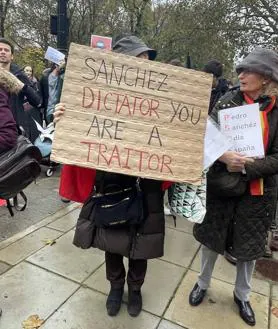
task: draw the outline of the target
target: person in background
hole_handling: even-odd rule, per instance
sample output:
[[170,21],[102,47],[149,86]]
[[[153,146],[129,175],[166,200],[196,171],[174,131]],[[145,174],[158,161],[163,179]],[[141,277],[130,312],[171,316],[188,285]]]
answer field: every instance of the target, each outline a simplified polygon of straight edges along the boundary
[[[35,121],[35,123],[40,125],[42,129],[43,125],[43,114],[40,109],[31,106],[29,103],[27,99],[25,99],[24,107],[26,112],[27,112],[31,119]],[[52,142],[50,140],[46,140],[42,141],[40,135],[38,135],[38,137],[33,141],[34,145],[38,147],[42,155],[42,157],[46,157],[50,155],[52,146]],[[31,85],[35,91],[41,95],[40,84],[34,74],[34,70],[32,66],[28,65],[24,67],[24,71],[29,80]],[[38,129],[37,128],[38,134],[41,134]]]
[[43,102],[42,106],[44,109],[45,119],[47,124],[53,121],[53,115],[54,109],[56,104],[60,102],[60,100],[62,89],[64,77],[65,67],[65,60],[58,65],[53,62],[51,68],[45,71],[40,81],[41,90]]
[[[33,67],[29,65],[28,65],[23,68],[23,69],[30,82],[30,84],[36,92],[40,95],[41,95],[40,86],[40,84],[38,80],[35,76]],[[43,124],[43,120],[42,116],[41,109],[31,106],[26,98],[25,99],[24,108],[32,118],[38,122],[42,127]]]
[[11,108],[10,107],[10,93],[14,93],[19,91],[23,84],[18,81],[18,85],[12,78],[10,74],[2,69],[0,69],[0,154],[5,151],[15,146],[17,139],[17,130],[16,123],[13,117]]
[[[221,78],[223,74],[223,64],[217,60],[213,59],[212,58],[204,67],[204,72],[208,73],[213,74],[213,80],[211,94],[210,103],[208,113],[210,114],[217,102],[230,88],[229,87],[229,82],[223,78]],[[224,256],[228,262],[229,262],[234,265],[236,264],[236,258],[231,255],[228,251],[225,251]]]
[[[228,92],[217,103],[210,115],[214,121],[218,123],[218,112],[224,109],[248,104],[259,103],[262,124],[265,155],[264,159],[250,159],[239,153],[231,151],[224,153],[211,167],[217,172],[222,172],[238,173],[239,178],[246,187],[245,193],[241,191],[241,196],[226,197],[221,192],[221,197],[217,195],[217,187],[212,188],[208,178],[207,183],[207,211],[203,223],[195,224],[193,232],[196,239],[202,244],[201,251],[201,270],[198,280],[190,294],[189,299],[190,305],[196,306],[202,303],[210,283],[214,267],[218,254],[223,254],[226,249],[232,256],[237,258],[237,272],[234,291],[234,300],[239,309],[240,316],[249,326],[254,326],[256,322],[254,313],[249,300],[251,289],[251,282],[256,260],[264,255],[267,234],[275,214],[277,195],[277,185],[276,176],[278,172],[278,104],[277,100],[278,90],[278,54],[269,49],[257,48],[248,55],[236,68],[240,84],[240,89]],[[230,188],[228,174],[226,182],[222,180],[223,190]]]
[[210,103],[208,113],[210,114],[217,102],[229,89],[229,87],[226,79],[222,78],[223,72],[223,64],[217,60],[215,59],[211,59],[213,60],[208,61],[206,65],[204,67],[203,71],[207,73],[213,74],[213,81],[211,95]]
[[16,78],[22,82],[22,88],[18,94],[12,94],[10,98],[11,105],[11,109],[15,120],[18,125],[23,127],[26,135],[30,140],[33,143],[39,134],[36,127],[35,123],[31,118],[29,114],[24,110],[24,104],[26,100],[35,108],[39,108],[41,103],[41,98],[38,92],[33,89],[28,78],[23,71],[17,65],[13,63],[14,45],[6,39],[0,37],[0,68],[1,68],[13,74]]
[[[23,84],[15,78],[8,72],[0,68],[0,154],[12,148],[16,145],[17,137],[17,128],[16,123],[13,117],[12,111],[10,107],[10,98],[9,93],[13,93],[18,92],[23,88]],[[0,318],[2,314],[2,309],[0,307]]]
[[[145,215],[144,221],[136,230],[133,235],[128,227],[118,228],[110,228],[104,229],[96,226],[92,246],[105,251],[106,275],[107,279],[110,283],[110,291],[107,299],[106,306],[107,312],[109,316],[113,316],[117,315],[120,309],[123,296],[125,282],[127,279],[128,289],[128,312],[130,316],[138,316],[142,309],[142,299],[141,288],[144,282],[147,270],[147,259],[162,257],[164,247],[165,221],[163,207],[163,183],[157,180],[145,179],[141,179],[140,185],[143,192]],[[116,40],[113,46],[113,51],[119,53],[143,59],[155,60],[157,52],[147,46],[144,42],[135,36],[126,36]],[[100,187],[103,183],[104,190],[110,186],[118,186],[119,190],[134,186],[137,177],[114,173],[104,172],[96,170],[96,193],[100,192]],[[66,109],[62,103],[55,106],[54,122],[57,122]],[[128,269],[127,278],[125,267],[123,261],[124,256],[128,258]],[[82,243],[75,239],[74,244],[78,246]],[[93,187],[89,188],[92,192]]]
[[35,90],[39,91],[39,83],[37,79],[34,74],[34,70],[32,66],[28,65],[23,68],[23,69],[25,73],[32,85]]

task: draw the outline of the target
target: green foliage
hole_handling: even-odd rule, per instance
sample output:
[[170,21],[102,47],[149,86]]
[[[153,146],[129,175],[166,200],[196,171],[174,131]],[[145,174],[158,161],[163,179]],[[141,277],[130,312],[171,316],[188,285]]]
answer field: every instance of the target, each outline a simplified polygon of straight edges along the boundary
[[[124,33],[135,34],[142,38],[148,45],[158,50],[158,61],[167,61],[176,57],[185,63],[189,54],[196,69],[201,69],[208,60],[214,58],[219,60],[225,64],[226,74],[231,75],[236,58],[246,54],[256,45],[278,48],[278,0],[273,0],[68,0],[68,15],[70,26],[69,42],[74,42],[89,45],[91,34],[96,34],[114,37]],[[21,49],[28,48],[18,55],[19,63],[35,62],[36,69],[39,73],[43,66],[43,59],[39,60],[37,55],[28,49],[34,49],[38,46],[45,50],[48,45],[55,46],[55,37],[49,34],[49,16],[57,12],[57,0],[12,0],[3,2],[9,3],[8,14],[5,18],[5,32]]]
[[27,47],[22,50],[17,52],[16,52],[14,60],[20,67],[29,66],[33,67],[34,73],[35,76],[39,78],[41,76],[42,72],[45,68],[44,56],[44,52],[41,48],[37,47]]

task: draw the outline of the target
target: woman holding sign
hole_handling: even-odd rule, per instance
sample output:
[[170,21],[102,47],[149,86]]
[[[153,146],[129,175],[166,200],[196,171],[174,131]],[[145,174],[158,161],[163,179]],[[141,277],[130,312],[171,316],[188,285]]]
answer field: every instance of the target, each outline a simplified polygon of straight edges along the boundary
[[189,302],[193,307],[202,303],[209,285],[217,256],[227,251],[233,256],[237,258],[237,272],[234,293],[234,300],[238,307],[242,319],[250,326],[255,326],[255,315],[249,301],[249,296],[251,289],[250,285],[256,259],[263,256],[266,243],[267,233],[274,215],[277,201],[277,185],[275,176],[278,172],[278,104],[276,98],[278,94],[278,54],[271,50],[259,48],[249,54],[236,68],[240,83],[240,90],[232,91],[223,96],[213,110],[211,116],[217,123],[219,111],[248,104],[259,103],[263,144],[265,152],[265,158],[248,158],[243,154],[231,151],[224,153],[213,165],[208,172],[207,201],[207,213],[202,224],[194,224],[194,237],[202,243],[201,266],[201,273],[189,297]]
[[[83,214],[86,215],[86,210],[91,199],[98,196],[105,196],[109,197],[123,191],[127,191],[134,188],[135,184],[138,189],[138,181],[136,177],[115,173],[104,172],[97,170],[95,180],[95,192],[91,198],[86,201],[82,209],[77,226],[74,240],[74,244],[79,247],[88,248],[92,246],[105,251],[106,269],[106,278],[110,281],[111,287],[106,304],[108,316],[116,316],[120,309],[126,280],[128,285],[128,313],[132,316],[137,316],[141,312],[142,306],[141,286],[143,285],[147,269],[147,259],[156,258],[163,256],[165,225],[163,206],[163,197],[162,182],[148,179],[140,179],[140,193],[136,195],[142,195],[142,206],[133,213],[135,218],[142,209],[145,210],[136,226],[123,226],[117,225],[126,220],[121,212],[114,211],[113,218],[114,222],[109,227],[107,222],[106,227],[99,222],[94,218],[92,225],[83,220]],[[154,60],[156,56],[156,51],[146,46],[141,40],[134,36],[125,36],[114,43],[113,51],[116,52],[144,59]],[[64,104],[58,104],[55,108],[54,121],[57,122],[65,110]],[[111,205],[102,206],[104,216],[100,216],[99,221],[108,221],[107,213],[105,209],[110,210]],[[128,257],[128,270],[127,277],[123,261],[123,256]],[[87,226],[82,232],[82,225],[84,222]],[[92,229],[92,235],[88,230]],[[121,202],[125,202],[124,198]]]

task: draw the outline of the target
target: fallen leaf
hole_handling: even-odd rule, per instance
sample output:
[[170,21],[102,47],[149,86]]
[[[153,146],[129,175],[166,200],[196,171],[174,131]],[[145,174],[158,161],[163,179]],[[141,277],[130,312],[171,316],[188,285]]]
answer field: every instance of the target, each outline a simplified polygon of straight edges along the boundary
[[46,244],[44,245],[47,245],[51,246],[55,244],[57,242],[55,240],[47,239],[42,241]]
[[45,320],[40,319],[38,315],[32,315],[28,317],[26,321],[25,319],[22,323],[22,328],[25,329],[36,329],[40,328],[44,321]]
[[208,299],[209,302],[214,304],[215,303],[217,302],[211,298]]
[[272,309],[272,313],[274,316],[278,318],[278,308],[277,307],[273,307]]

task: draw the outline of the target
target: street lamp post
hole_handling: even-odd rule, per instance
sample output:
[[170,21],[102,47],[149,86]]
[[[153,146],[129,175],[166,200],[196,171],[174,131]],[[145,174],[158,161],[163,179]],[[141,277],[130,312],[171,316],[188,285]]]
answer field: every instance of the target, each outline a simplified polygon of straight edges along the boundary
[[57,13],[57,49],[63,52],[67,52],[68,46],[68,41],[69,27],[67,13],[67,0],[58,0]]

